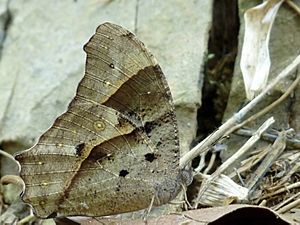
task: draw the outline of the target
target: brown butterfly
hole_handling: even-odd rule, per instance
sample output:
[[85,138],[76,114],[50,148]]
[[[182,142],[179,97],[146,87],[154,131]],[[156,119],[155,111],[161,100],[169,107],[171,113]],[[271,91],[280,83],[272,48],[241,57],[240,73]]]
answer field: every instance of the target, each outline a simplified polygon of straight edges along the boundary
[[58,214],[63,215],[75,215],[98,216],[115,214],[137,210],[149,207],[152,201],[154,205],[159,205],[169,202],[178,194],[182,184],[189,183],[183,173],[178,167],[180,154],[177,124],[171,94],[165,78],[159,66],[153,56],[137,38],[132,33],[117,25],[109,23],[104,23],[97,28],[96,32],[84,47],[87,56],[85,74],[78,87],[76,95],[70,104],[67,111],[57,118],[51,128],[44,133],[34,147],[15,156],[21,165],[21,176],[25,183],[24,201],[32,205],[38,217],[46,217]]

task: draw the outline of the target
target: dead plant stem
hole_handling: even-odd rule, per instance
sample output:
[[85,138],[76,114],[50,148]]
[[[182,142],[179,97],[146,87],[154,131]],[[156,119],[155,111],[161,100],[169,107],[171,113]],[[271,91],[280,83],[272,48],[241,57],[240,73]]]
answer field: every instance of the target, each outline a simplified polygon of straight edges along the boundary
[[293,61],[293,62],[280,72],[280,74],[274,78],[264,90],[244,107],[230,118],[222,125],[216,131],[206,138],[192,149],[181,157],[180,161],[179,166],[182,169],[189,163],[197,156],[204,152],[208,151],[210,147],[226,134],[228,130],[229,130],[243,119],[247,113],[257,105],[266,96],[269,91],[273,89],[278,82],[290,75],[295,68],[300,64],[300,54]]
[[294,2],[290,0],[286,0],[285,2],[287,3],[289,7],[291,7],[300,17],[300,9]]
[[198,202],[200,202],[201,197],[208,188],[211,183],[212,182],[219,176],[234,162],[249,150],[259,139],[261,135],[265,130],[269,128],[269,126],[275,122],[274,118],[272,117],[271,117],[261,125],[253,136],[249,139],[247,141],[242,147],[229,158],[220,166],[218,168],[213,174],[203,181],[201,186],[199,190],[195,206],[195,209],[198,205]]
[[277,212],[280,213],[284,213],[288,211],[293,208],[294,208],[299,205],[300,205],[300,199],[298,199],[294,201],[278,210]]
[[297,183],[294,183],[285,187],[278,189],[278,190],[271,193],[267,194],[264,196],[262,196],[262,199],[265,199],[281,193],[292,189],[300,187],[300,182],[295,182]]
[[[228,132],[228,134],[229,134],[235,131],[244,126],[252,121],[254,121],[258,118],[264,115],[270,111],[275,107],[278,105],[287,98],[290,94],[296,87],[298,84],[300,80],[300,76],[297,76],[297,77],[284,93],[279,98],[263,109],[257,113],[253,115],[244,121],[237,125],[231,128]],[[226,137],[226,134],[225,135]]]
[[300,192],[299,192],[295,194],[290,197],[284,201],[272,208],[272,209],[276,211],[283,207],[285,205],[292,200],[296,198],[300,195]]
[[248,184],[245,186],[250,189],[249,195],[251,195],[251,190],[253,190],[256,185],[257,185],[258,181],[262,178],[273,163],[279,156],[284,150],[286,145],[285,141],[286,139],[286,132],[282,131],[274,143],[271,147],[271,149],[267,155],[265,157],[256,170],[251,176],[252,177],[248,180]]

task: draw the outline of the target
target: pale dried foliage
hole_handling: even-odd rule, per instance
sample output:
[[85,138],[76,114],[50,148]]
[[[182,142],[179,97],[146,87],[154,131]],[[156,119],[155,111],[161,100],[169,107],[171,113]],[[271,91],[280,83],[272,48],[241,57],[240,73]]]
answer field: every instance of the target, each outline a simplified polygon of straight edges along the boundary
[[260,93],[262,89],[266,87],[270,69],[271,63],[269,52],[269,43],[271,30],[279,8],[284,0],[268,0],[257,6],[247,10],[244,15],[245,25],[245,32],[243,45],[242,49],[240,65],[242,73],[244,80],[244,84],[246,92],[246,95],[249,100],[253,99],[256,95]]

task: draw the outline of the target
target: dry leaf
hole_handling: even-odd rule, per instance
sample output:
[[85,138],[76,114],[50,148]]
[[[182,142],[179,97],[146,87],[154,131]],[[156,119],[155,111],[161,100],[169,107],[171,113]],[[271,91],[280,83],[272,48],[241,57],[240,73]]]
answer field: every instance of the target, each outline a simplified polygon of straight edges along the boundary
[[[194,210],[187,211],[177,214],[163,215],[159,217],[151,219],[147,219],[147,225],[166,224],[164,225],[172,224],[207,225],[211,224],[212,225],[223,224],[221,225],[244,224],[269,225],[270,224],[275,225],[280,225],[297,224],[286,220],[273,211],[267,208],[247,205],[228,205],[230,206],[209,208]],[[141,225],[146,223],[142,220],[121,220],[105,218],[97,220],[90,218],[81,220],[80,223],[82,225],[103,225],[101,224],[112,225],[120,224],[125,225],[130,224]]]
[[240,65],[244,80],[246,95],[249,100],[253,99],[267,84],[268,77],[271,63],[270,59],[268,46],[270,37],[270,32],[278,10],[283,1],[284,0],[268,0],[257,6],[247,10],[244,15],[245,23],[245,32]]
[[[232,179],[225,175],[221,174],[217,179],[212,181],[210,186],[209,187],[201,197],[199,201],[202,205],[211,206],[221,206],[228,205],[237,200],[241,201],[242,200],[246,200],[248,193],[248,189],[239,185],[232,180]],[[207,178],[211,175],[203,175],[201,176],[206,176]]]

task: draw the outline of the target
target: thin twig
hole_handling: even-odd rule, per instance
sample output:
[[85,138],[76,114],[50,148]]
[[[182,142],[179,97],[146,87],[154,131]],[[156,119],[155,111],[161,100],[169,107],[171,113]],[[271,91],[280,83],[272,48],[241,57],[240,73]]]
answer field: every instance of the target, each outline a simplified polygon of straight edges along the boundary
[[[296,149],[300,148],[300,140],[294,137],[291,137],[287,136],[286,143],[288,149]],[[278,135],[277,134],[269,133],[271,132],[267,132],[263,134],[262,133],[261,139],[272,143],[277,139]],[[241,128],[234,133],[242,136],[251,137],[255,131],[254,130]]]
[[223,137],[225,133],[235,125],[241,121],[248,112],[252,109],[266,96],[269,91],[273,89],[278,82],[290,75],[293,70],[300,64],[300,55],[298,55],[291,64],[289,64],[286,68],[282,70],[280,74],[274,78],[266,88],[256,97],[238,112],[229,119],[222,125],[211,135],[206,138],[192,149],[181,157],[179,167],[182,169],[193,159],[200,154],[209,150],[209,147],[215,143],[222,137]]
[[32,214],[33,215],[29,215],[22,219],[18,222],[17,221],[17,225],[20,225],[27,224],[27,223],[35,221],[37,218],[38,217],[36,217]]
[[181,184],[184,195],[184,201],[182,201],[186,204],[183,204],[188,206],[186,207],[188,211],[188,208],[191,208],[192,207],[188,199],[187,194],[187,190],[185,186],[186,185]]
[[272,187],[267,190],[270,191],[274,191],[279,189],[280,187],[281,186],[282,186],[289,180],[291,176],[297,172],[300,166],[300,163],[296,163],[288,173],[289,174],[287,174],[277,183],[275,187]]
[[271,149],[271,148],[270,144],[263,149],[261,151],[254,155],[254,152],[251,152],[253,155],[249,158],[242,161],[241,164],[242,166],[240,168],[236,169],[236,172],[232,172],[232,173],[228,175],[231,178],[235,177],[237,174],[237,173],[239,174],[249,170],[264,158],[268,153]]
[[293,208],[294,208],[299,205],[300,205],[300,199],[298,199],[294,201],[278,210],[277,212],[280,213],[284,213],[288,211]]
[[267,202],[268,201],[265,200],[261,201],[262,202],[258,205],[262,207],[265,206],[266,206]]
[[275,107],[285,100],[297,86],[300,80],[300,74],[287,89],[279,98],[263,109],[257,113],[251,116],[244,121],[237,125],[231,128],[225,135],[227,135],[234,132],[235,131],[244,126],[252,121],[254,121],[258,118],[264,115],[270,111]]
[[261,163],[256,170],[251,176],[251,177],[248,181],[247,185],[246,186],[250,189],[248,197],[249,196],[251,195],[251,192],[257,184],[259,180],[263,177],[273,163],[279,156],[284,150],[286,145],[285,143],[286,137],[286,132],[284,131],[280,133],[280,134],[274,143],[271,147],[271,150]]
[[281,188],[276,191],[265,195],[260,198],[263,199],[268,198],[281,193],[292,189],[300,187],[300,182],[295,182],[297,183],[294,183],[285,187]]
[[213,166],[215,162],[216,157],[216,153],[214,151],[211,156],[210,160],[206,169],[205,169],[203,173],[206,174],[210,171]]
[[300,15],[300,9],[294,2],[290,0],[286,0],[285,2],[299,15]]
[[235,153],[222,164],[213,174],[203,181],[201,186],[199,190],[195,206],[196,208],[200,199],[211,183],[213,181],[230,166],[234,162],[243,155],[259,140],[260,136],[265,130],[269,128],[269,126],[275,122],[274,118],[272,117],[271,117],[261,125],[258,129],[254,136],[253,136]]
[[272,209],[276,211],[283,207],[285,205],[292,200],[296,198],[300,195],[300,192],[299,192],[295,194],[290,197],[284,201],[272,208]]
[[[234,170],[236,174],[237,175],[239,180],[243,187],[245,187],[245,185],[244,181],[239,172],[235,167]],[[230,175],[229,177],[231,178]]]
[[269,127],[271,125],[275,122],[274,118],[272,117],[271,117],[262,124],[261,127],[259,127],[256,133],[235,153],[222,164],[212,175],[212,177],[216,177],[220,175],[223,172],[234,162],[243,155],[259,140],[262,133],[266,131]]
[[200,155],[200,159],[199,164],[194,170],[196,173],[200,172],[205,166],[205,159],[206,153],[204,153]]

